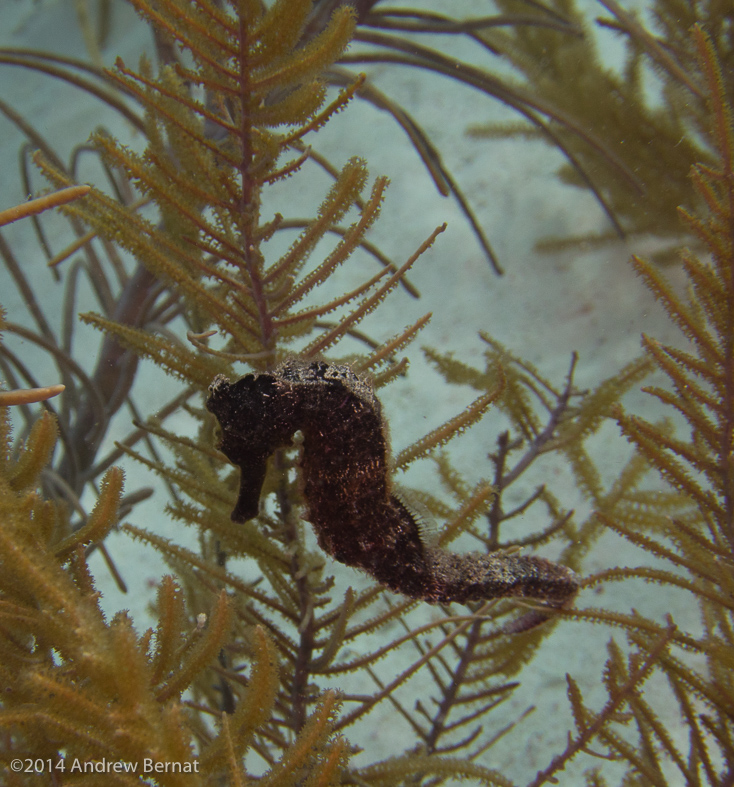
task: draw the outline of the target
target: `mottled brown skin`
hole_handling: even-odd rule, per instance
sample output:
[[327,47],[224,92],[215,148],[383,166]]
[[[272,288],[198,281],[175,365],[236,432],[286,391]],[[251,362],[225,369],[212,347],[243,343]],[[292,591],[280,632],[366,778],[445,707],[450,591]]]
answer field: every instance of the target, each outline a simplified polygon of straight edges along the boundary
[[304,437],[300,465],[308,510],[306,518],[314,525],[320,547],[340,562],[364,570],[392,590],[431,602],[463,602],[511,596],[538,598],[558,607],[573,598],[579,586],[573,571],[539,557],[515,555],[455,554],[423,544],[415,518],[390,490],[387,441],[379,403],[370,384],[354,374],[348,367],[293,360],[285,362],[272,374],[247,375],[233,384],[219,375],[210,386],[207,407],[218,419],[222,429],[221,451],[241,469],[240,494],[231,518],[242,523],[256,516],[268,458],[276,449],[291,446],[294,433],[300,429]]

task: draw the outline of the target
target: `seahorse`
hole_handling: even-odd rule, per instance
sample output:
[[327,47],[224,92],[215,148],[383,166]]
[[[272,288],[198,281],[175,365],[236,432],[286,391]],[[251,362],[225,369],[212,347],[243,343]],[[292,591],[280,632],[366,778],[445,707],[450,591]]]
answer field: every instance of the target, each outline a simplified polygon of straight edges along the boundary
[[418,520],[392,490],[386,425],[371,383],[344,365],[289,359],[271,373],[249,374],[233,383],[220,374],[212,381],[206,406],[217,418],[221,427],[221,452],[241,470],[239,495],[231,518],[242,523],[258,515],[267,461],[276,449],[290,446],[297,430],[304,436],[299,464],[307,510],[304,517],[313,525],[320,547],[337,561],[362,570],[393,591],[432,603],[465,602],[507,597],[530,597],[559,608],[571,600],[579,588],[578,578],[572,570],[541,557],[502,553],[453,553],[423,541]]

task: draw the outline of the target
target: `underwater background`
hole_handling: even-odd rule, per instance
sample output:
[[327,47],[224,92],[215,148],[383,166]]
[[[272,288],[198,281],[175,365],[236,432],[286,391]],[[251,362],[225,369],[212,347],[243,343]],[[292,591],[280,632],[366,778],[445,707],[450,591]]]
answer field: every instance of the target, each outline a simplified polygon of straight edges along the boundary
[[[597,242],[596,235],[614,234],[609,218],[589,189],[567,183],[557,174],[568,158],[545,139],[496,131],[518,121],[518,113],[500,99],[423,68],[382,62],[349,64],[421,126],[484,232],[503,274],[495,272],[456,197],[440,195],[414,145],[392,115],[367,100],[355,99],[307,140],[339,170],[355,155],[367,161],[370,182],[384,174],[391,180],[368,240],[401,265],[438,225],[448,225],[406,276],[421,298],[399,286],[359,327],[379,344],[430,312],[431,321],[408,350],[409,370],[378,391],[394,456],[455,416],[477,399],[476,387],[443,377],[435,358],[448,354],[468,367],[484,370],[488,345],[480,331],[561,390],[576,352],[572,387],[579,392],[591,391],[641,357],[641,334],[685,350],[690,347],[630,262],[630,256],[663,257],[687,239],[649,231]],[[482,718],[481,741],[499,738],[474,761],[514,784],[527,784],[567,745],[574,722],[565,675],[570,674],[588,706],[600,710],[608,700],[608,641],[612,636],[626,652],[631,647],[624,628],[569,617],[541,625],[553,630],[506,675],[520,684]],[[150,26],[125,2],[75,3],[70,0],[6,0],[0,7],[0,55],[20,47],[78,58],[111,68],[118,57],[133,71],[141,55],[157,56]],[[9,59],[0,63],[0,98],[46,139],[63,162],[99,127],[138,154],[145,148],[146,137],[126,119],[86,91]],[[89,567],[106,620],[128,609],[138,636],[158,626],[162,600],[152,609],[162,575],[172,572],[170,556],[115,528],[103,541],[128,591],[122,594],[99,549],[89,552]],[[382,784],[376,762],[422,754],[414,726],[396,707],[428,706],[442,677],[427,678],[420,670],[343,733],[359,749],[350,760],[356,775],[325,783]],[[666,614],[693,639],[707,630],[695,592],[634,577],[583,587],[576,606],[626,615],[632,611],[664,628]],[[68,297],[68,260],[51,273],[30,220],[4,226],[3,241],[19,264],[49,325],[61,335],[71,312],[98,311],[99,292],[79,272],[73,304]],[[680,763],[667,762],[653,722],[643,729],[641,749],[660,761],[658,782],[609,738],[589,743],[588,749],[610,745],[616,756],[602,761],[583,754],[558,775],[561,784],[681,784]],[[519,506],[543,484],[577,524],[587,521],[599,507],[560,444],[535,458],[522,480],[504,495],[505,509]],[[167,483],[131,456],[121,456],[126,490],[151,489],[153,493],[126,511],[123,521],[211,557],[200,531],[169,515]],[[512,414],[498,406],[453,440],[446,450],[463,490],[491,480],[498,436],[513,426]],[[140,422],[179,393],[182,384],[149,360],[142,360],[131,391],[138,415],[123,406],[111,419],[98,454],[104,456]],[[259,208],[263,216],[313,216],[335,178],[314,165],[306,171],[268,183]],[[585,577],[617,567],[664,569],[665,558],[609,529],[595,534],[576,571]],[[607,412],[583,444],[601,486],[614,485],[636,450]],[[420,45],[439,49],[449,59],[519,85],[518,69],[468,35],[420,34]],[[340,645],[339,661],[351,662],[446,614],[441,607],[418,603],[397,619]],[[372,680],[365,674],[313,675],[313,685],[359,697],[374,691],[416,662],[416,649],[395,646],[370,668],[380,672]],[[19,170],[19,150],[28,137],[8,115],[0,116],[1,209],[24,202],[29,195]],[[656,672],[638,691],[658,712],[673,746],[687,749],[692,729],[663,672]],[[574,19],[583,19],[603,67],[624,74],[627,54],[622,38],[593,20],[610,12],[592,2],[575,4]],[[303,309],[353,290],[378,268],[364,252],[340,268],[301,302]],[[368,593],[373,580],[320,552],[310,528],[304,529],[302,543],[323,561],[337,601],[348,591]],[[17,331],[6,331],[4,342],[44,384],[58,381],[53,356]],[[33,330],[34,318],[8,267],[0,271],[0,298],[7,322]],[[640,391],[640,383],[618,387],[624,410],[655,424],[672,413],[661,400]],[[410,7],[459,19],[478,19],[503,10],[481,0],[443,4],[426,0]],[[434,495],[450,473],[425,460],[400,473],[398,484]],[[74,358],[91,375],[100,346],[100,331],[73,318]],[[548,510],[538,505],[503,527],[504,540],[520,541],[550,525]],[[165,430],[192,440],[207,438],[199,413],[183,408],[165,421]],[[45,214],[42,226],[55,254],[79,235],[62,214]],[[453,783],[463,772],[421,775],[419,764],[384,777],[386,783]],[[663,79],[650,67],[643,75],[643,101],[661,111],[668,99]],[[107,14],[109,30],[91,51],[79,18],[82,5],[93,19]],[[275,733],[264,736],[244,760],[253,774],[276,773],[262,752],[276,741]],[[105,176],[96,153],[81,153],[76,181],[102,184]],[[259,574],[250,557],[233,553],[226,568],[250,583]],[[685,293],[686,272],[678,262],[658,263],[674,293]],[[697,783],[725,784],[731,766],[712,753],[712,770]],[[359,339],[349,336],[329,357],[339,359],[366,352]],[[643,2],[622,4],[647,25],[654,23],[656,5]],[[314,248],[306,273],[333,250],[336,240],[324,236]],[[566,543],[548,538],[536,554],[562,561]],[[267,246],[271,260],[287,252],[297,228]],[[187,604],[187,621],[210,610],[196,594]],[[28,168],[33,194],[48,184],[33,165]],[[479,548],[466,532],[451,546],[456,552]],[[165,329],[186,337],[184,309]],[[428,529],[446,526],[426,498]],[[347,56],[374,51],[368,40],[351,42]],[[200,686],[180,695],[201,707],[206,693]],[[96,495],[92,484],[85,486],[80,505],[90,511]],[[222,764],[210,783],[238,783]],[[168,446],[159,455],[180,469],[184,461]],[[650,370],[644,385],[665,385],[664,373]],[[651,495],[670,488],[654,476],[646,485]],[[517,15],[540,13],[533,3],[515,3]],[[419,646],[428,650],[446,629],[435,629]],[[706,655],[691,649],[691,663],[705,671]],[[373,608],[355,612],[354,625],[372,620]],[[380,12],[405,6],[391,0],[377,4]],[[132,255],[123,248],[119,262],[131,271]],[[237,377],[253,369],[240,361],[232,366]],[[212,734],[197,729],[199,752]],[[466,778],[493,784],[489,776],[465,772]],[[684,434],[689,427],[678,412],[673,421]],[[144,205],[142,214],[157,222],[154,208]],[[571,13],[572,3],[556,3],[556,11]],[[496,129],[489,137],[475,133],[478,126]],[[454,604],[451,615],[467,615],[469,610]],[[247,662],[249,645],[233,650]],[[270,503],[264,516],[276,518],[277,505]],[[697,701],[710,702],[705,692],[694,690]],[[182,581],[185,594],[193,581],[188,575]],[[198,313],[189,324],[206,326]],[[400,601],[388,595],[384,610]],[[8,731],[7,752],[17,745]],[[307,783],[305,770],[292,783]],[[496,653],[491,666],[501,675]]]

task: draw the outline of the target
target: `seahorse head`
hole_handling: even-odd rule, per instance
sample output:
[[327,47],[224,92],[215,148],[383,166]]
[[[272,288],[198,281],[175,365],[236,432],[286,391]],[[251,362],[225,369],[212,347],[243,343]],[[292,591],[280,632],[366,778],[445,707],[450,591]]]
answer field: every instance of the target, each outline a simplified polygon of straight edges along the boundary
[[232,384],[224,376],[218,375],[210,386],[206,406],[217,418],[221,427],[220,449],[241,471],[240,494],[232,516],[233,521],[244,522],[258,514],[261,489],[265,478],[267,458],[278,448],[290,446],[299,421],[299,394],[289,385],[268,374],[255,375],[249,374]]

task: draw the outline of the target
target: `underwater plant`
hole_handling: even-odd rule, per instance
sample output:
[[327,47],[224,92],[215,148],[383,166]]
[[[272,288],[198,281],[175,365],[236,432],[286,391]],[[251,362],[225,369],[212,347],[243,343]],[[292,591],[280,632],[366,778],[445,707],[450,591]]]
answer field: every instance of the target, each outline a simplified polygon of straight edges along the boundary
[[[553,120],[555,133],[562,141],[569,159],[557,172],[562,181],[592,191],[603,204],[612,223],[612,229],[571,238],[545,239],[539,248],[560,249],[574,244],[607,242],[618,237],[651,235],[673,240],[655,254],[659,261],[674,261],[684,229],[678,219],[678,206],[703,207],[689,187],[689,170],[697,163],[713,164],[715,146],[706,105],[706,91],[693,76],[698,70],[698,55],[688,31],[697,23],[714,39],[728,95],[732,88],[732,60],[734,53],[730,32],[731,8],[718,0],[692,3],[656,0],[641,12],[633,11],[614,0],[599,0],[611,17],[597,18],[597,24],[623,39],[626,46],[624,64],[615,70],[605,60],[600,46],[592,34],[569,36],[545,26],[518,26],[480,32],[482,39],[515,68],[520,78],[513,83],[517,91],[542,107],[542,113]],[[537,133],[529,124],[473,125],[469,133],[481,138],[507,134],[529,136]],[[557,0],[551,8],[577,30],[588,29],[586,19],[573,0]],[[526,4],[520,0],[500,0],[497,4],[505,14],[518,13]],[[652,21],[649,27],[640,20],[646,16]]]

